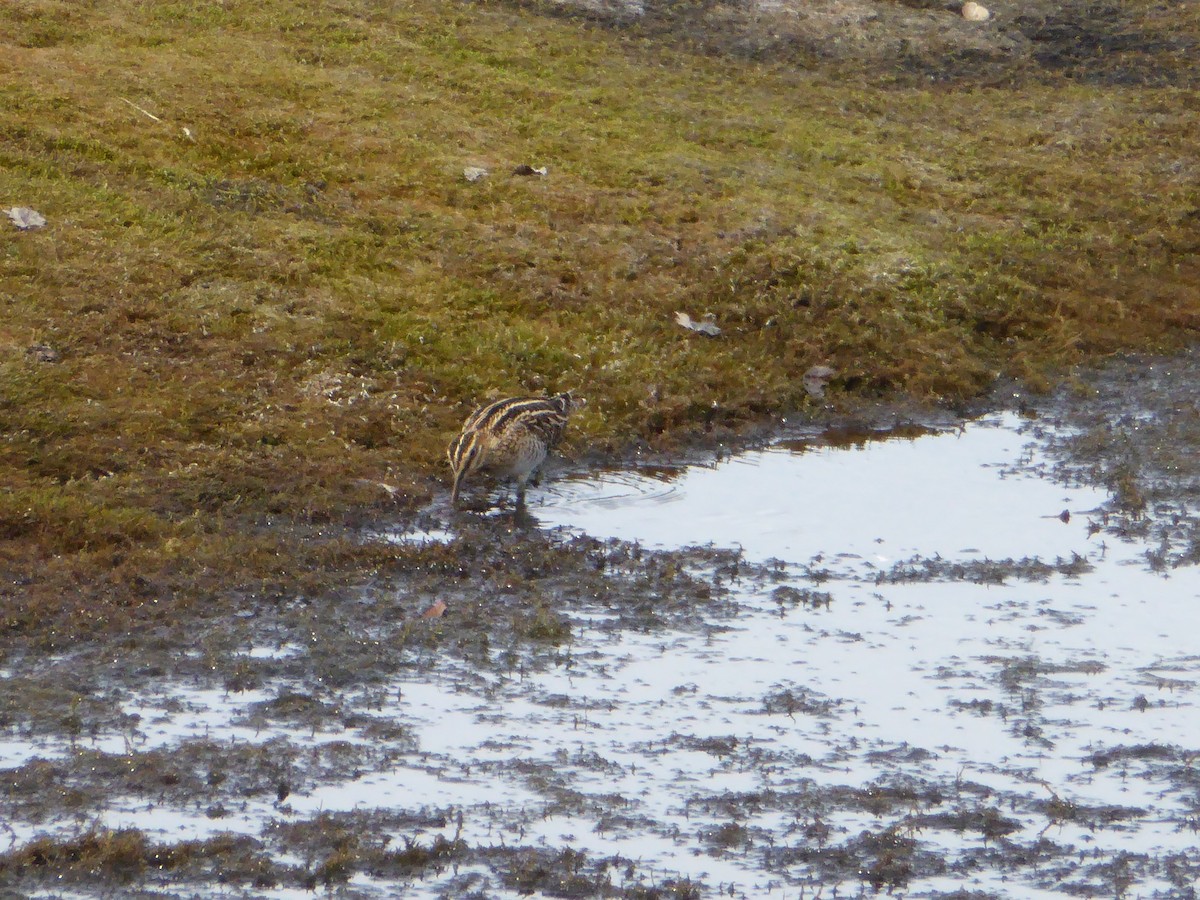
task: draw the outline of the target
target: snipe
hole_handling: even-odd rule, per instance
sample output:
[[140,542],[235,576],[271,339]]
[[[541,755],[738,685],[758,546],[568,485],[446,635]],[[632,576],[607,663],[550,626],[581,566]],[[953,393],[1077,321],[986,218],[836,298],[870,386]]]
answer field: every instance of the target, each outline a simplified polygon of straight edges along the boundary
[[524,506],[526,484],[561,439],[571,413],[582,406],[585,401],[574,398],[570,391],[546,397],[523,397],[504,399],[479,408],[467,418],[460,435],[449,445],[448,456],[453,473],[452,503],[457,504],[463,484],[470,474],[484,471],[515,479],[517,486],[517,506]]

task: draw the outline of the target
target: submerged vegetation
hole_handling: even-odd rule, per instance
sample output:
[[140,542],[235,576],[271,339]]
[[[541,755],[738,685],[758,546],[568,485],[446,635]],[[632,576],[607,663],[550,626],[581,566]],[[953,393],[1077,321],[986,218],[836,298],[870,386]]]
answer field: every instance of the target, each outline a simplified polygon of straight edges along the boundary
[[[800,376],[816,363],[837,369],[827,402],[851,407],[862,399],[901,393],[952,404],[979,394],[1001,373],[1037,385],[1066,365],[1121,350],[1178,347],[1197,328],[1197,104],[1185,53],[1200,32],[1197,10],[1179,6],[1169,24],[1148,4],[1129,4],[1118,20],[1088,20],[1094,38],[1108,28],[1125,42],[1081,41],[1068,11],[1040,22],[1043,57],[1057,33],[1071,52],[1046,60],[1011,50],[1032,21],[996,25],[991,53],[943,52],[927,40],[934,12],[878,2],[883,32],[841,55],[767,23],[714,27],[735,14],[714,4],[648,6],[645,16],[514,3],[303,4],[289,0],[102,4],[38,0],[1,9],[0,196],[4,205],[36,207],[49,223],[36,231],[6,227],[0,261],[0,561],[5,634],[51,646],[199,609],[218,614],[225,596],[269,597],[280,587],[317,593],[342,572],[371,570],[389,551],[343,539],[345,527],[415,507],[443,488],[442,449],[470,407],[509,392],[575,388],[590,399],[566,450],[617,453],[643,441],[664,446],[814,404]],[[713,315],[722,335],[703,338],[674,324],[676,310]],[[905,22],[924,28],[899,60],[866,52],[904,39]],[[472,183],[467,166],[490,172]]]

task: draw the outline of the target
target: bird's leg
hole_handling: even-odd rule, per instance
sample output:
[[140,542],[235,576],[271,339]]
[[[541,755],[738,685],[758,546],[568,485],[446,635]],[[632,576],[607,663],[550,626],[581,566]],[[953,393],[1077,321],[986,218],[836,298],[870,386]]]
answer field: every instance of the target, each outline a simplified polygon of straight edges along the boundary
[[516,509],[523,509],[525,505],[526,478],[517,478],[516,505]]

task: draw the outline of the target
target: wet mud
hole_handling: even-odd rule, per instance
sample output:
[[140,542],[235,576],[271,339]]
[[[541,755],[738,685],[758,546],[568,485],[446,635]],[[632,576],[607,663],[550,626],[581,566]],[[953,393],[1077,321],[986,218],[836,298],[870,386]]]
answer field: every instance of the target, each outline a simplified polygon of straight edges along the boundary
[[492,897],[849,897],[881,894],[914,898],[1193,897],[1200,877],[1199,654],[1197,650],[1200,361],[1194,353],[1167,360],[1132,359],[1077,377],[1057,396],[1037,399],[1001,390],[982,419],[886,412],[857,421],[785,422],[777,439],[667,467],[661,458],[611,471],[558,472],[516,513],[500,493],[475,496],[477,510],[455,514],[437,504],[413,522],[375,522],[360,538],[391,547],[391,559],[350,592],[277,601],[247,596],[237,615],[190,621],[48,657],[10,652],[0,663],[0,894],[15,896]]

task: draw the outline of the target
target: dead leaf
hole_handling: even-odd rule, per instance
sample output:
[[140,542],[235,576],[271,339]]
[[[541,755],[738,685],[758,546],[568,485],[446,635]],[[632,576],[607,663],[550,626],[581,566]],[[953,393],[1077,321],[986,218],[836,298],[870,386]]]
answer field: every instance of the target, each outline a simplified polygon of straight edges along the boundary
[[394,499],[398,497],[400,493],[400,489],[383,482],[365,478],[358,478],[356,483],[366,487],[378,488],[385,492],[390,498]]
[[710,314],[705,316],[704,320],[697,321],[693,319],[685,312],[677,311],[675,314],[675,319],[678,324],[687,329],[712,337],[720,335],[722,330],[713,321],[714,317]]
[[808,394],[819,400],[825,396],[825,389],[829,380],[836,376],[837,371],[828,366],[819,365],[811,367],[803,376],[803,384]]
[[487,169],[480,167],[470,166],[463,169],[463,177],[469,182],[476,182],[486,177],[489,173]]
[[46,219],[39,213],[31,208],[23,207],[11,207],[4,212],[18,229],[25,230],[40,228],[46,225]]
[[432,619],[442,617],[447,608],[445,601],[439,599],[419,615],[421,619]]

